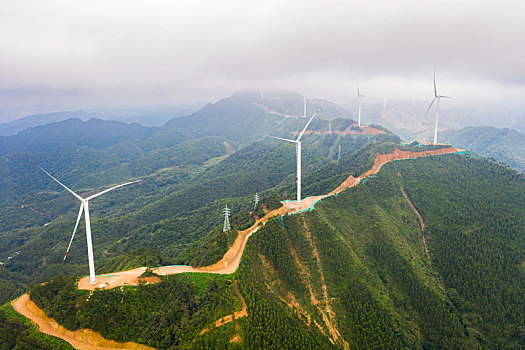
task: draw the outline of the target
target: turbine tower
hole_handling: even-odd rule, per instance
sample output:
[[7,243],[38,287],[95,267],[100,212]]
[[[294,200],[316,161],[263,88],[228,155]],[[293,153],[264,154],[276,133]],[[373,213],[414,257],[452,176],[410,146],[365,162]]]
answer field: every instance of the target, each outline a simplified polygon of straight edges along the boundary
[[384,99],[383,108],[386,108],[387,104],[387,96],[385,95]]
[[230,230],[231,228],[229,220],[230,213],[230,209],[226,205],[224,209],[223,208],[223,213],[225,217],[223,228],[223,232],[226,232]]
[[94,261],[91,232],[89,208],[89,202],[90,200],[115,189],[128,185],[140,182],[143,180],[138,180],[118,185],[95,194],[88,197],[84,198],[74,192],[59,181],[49,173],[37,164],[35,163],[40,169],[55,181],[63,187],[73,195],[80,201],[80,207],[73,234],[70,241],[65,255],[62,263],[64,263],[67,256],[73,240],[81,218],[84,211],[85,213],[85,218],[86,232],[88,256],[90,276],[90,284],[96,284]]
[[361,124],[361,98],[366,97],[366,96],[360,94],[359,83],[358,81],[357,88],[357,97],[356,102],[358,102],[358,125],[360,128]]
[[424,120],[425,119],[434,102],[437,100],[436,113],[435,118],[434,133],[433,144],[436,145],[437,143],[437,139],[439,120],[439,115],[440,99],[443,98],[450,98],[449,96],[439,95],[437,89],[436,84],[435,71],[435,67],[434,70],[434,98],[430,104],[425,114]]
[[307,104],[307,100],[305,96],[303,96],[304,103],[303,116],[305,118],[306,118]]
[[284,141],[293,143],[296,145],[297,171],[296,181],[297,185],[297,203],[299,204],[301,201],[301,138],[309,125],[316,115],[319,113],[320,109],[318,109],[312,116],[306,124],[296,140],[287,139],[268,135],[269,137]]

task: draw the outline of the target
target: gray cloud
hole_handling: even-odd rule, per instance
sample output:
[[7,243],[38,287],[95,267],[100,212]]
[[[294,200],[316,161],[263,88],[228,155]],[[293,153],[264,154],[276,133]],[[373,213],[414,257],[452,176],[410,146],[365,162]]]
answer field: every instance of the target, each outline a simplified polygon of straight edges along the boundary
[[29,102],[37,104],[51,94],[55,104],[107,104],[172,102],[190,100],[215,99],[238,89],[261,86],[293,89],[310,95],[344,101],[347,95],[353,95],[357,79],[374,95],[423,96],[431,95],[432,66],[436,66],[441,87],[448,93],[458,97],[503,95],[518,100],[525,90],[525,49],[523,43],[525,4],[519,1],[452,1],[406,0],[344,1],[340,0],[286,1],[146,1],[115,0],[109,1],[3,1],[0,8],[0,102],[4,105]]

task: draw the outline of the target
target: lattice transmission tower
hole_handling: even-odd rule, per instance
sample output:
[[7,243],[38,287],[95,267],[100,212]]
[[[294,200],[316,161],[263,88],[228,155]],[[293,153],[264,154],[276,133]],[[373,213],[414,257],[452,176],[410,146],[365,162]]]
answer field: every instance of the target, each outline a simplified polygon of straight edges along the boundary
[[223,211],[225,217],[224,221],[223,232],[226,232],[230,230],[231,228],[229,220],[230,213],[230,209],[226,205]]

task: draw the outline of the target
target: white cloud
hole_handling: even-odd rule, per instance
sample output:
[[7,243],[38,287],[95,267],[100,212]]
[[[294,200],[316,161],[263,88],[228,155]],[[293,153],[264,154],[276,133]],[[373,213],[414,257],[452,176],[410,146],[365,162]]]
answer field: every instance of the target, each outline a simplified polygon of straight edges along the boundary
[[521,41],[525,29],[525,5],[519,1],[452,1],[408,0],[342,1],[336,0],[294,1],[187,1],[33,1],[3,1],[0,7],[0,91],[57,91],[56,98],[60,100],[60,91],[79,90],[90,96],[89,103],[96,103],[95,95],[111,90],[117,101],[136,100],[137,91],[143,93],[143,103],[157,101],[159,96],[196,100],[217,97],[237,89],[260,86],[289,88],[318,96],[338,99],[347,94],[343,89],[353,90],[358,79],[376,90],[392,90],[408,92],[416,86],[420,89],[431,79],[432,68],[435,64],[443,83],[451,86],[498,86],[517,94],[522,93],[525,80],[525,49]]

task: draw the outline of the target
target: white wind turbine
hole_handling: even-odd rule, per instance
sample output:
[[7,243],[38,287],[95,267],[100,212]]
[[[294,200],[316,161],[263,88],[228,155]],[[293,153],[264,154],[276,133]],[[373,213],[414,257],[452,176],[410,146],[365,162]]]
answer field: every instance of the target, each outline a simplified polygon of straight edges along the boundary
[[295,143],[296,147],[297,169],[297,174],[296,178],[297,186],[297,203],[299,204],[301,201],[301,140],[300,140],[309,125],[316,115],[319,113],[320,109],[318,109],[312,116],[307,123],[301,132],[296,140],[287,139],[268,135],[266,135],[272,138],[289,142]]
[[304,103],[303,116],[305,118],[306,118],[307,102],[307,100],[305,96],[303,96]]
[[361,98],[366,97],[366,96],[360,94],[359,83],[358,81],[357,88],[357,97],[356,102],[358,102],[358,125],[360,128],[361,124]]
[[40,169],[68,191],[77,198],[81,202],[78,215],[73,234],[70,241],[65,255],[62,263],[64,263],[70,248],[81,218],[83,211],[85,211],[86,236],[87,240],[88,257],[90,274],[90,284],[96,284],[93,252],[92,245],[91,231],[89,209],[89,200],[99,196],[115,189],[128,185],[142,181],[143,180],[138,180],[118,185],[95,194],[90,196],[86,198],[81,197],[63,184],[41,167],[35,163]]
[[433,145],[437,144],[437,138],[439,119],[439,113],[440,99],[443,98],[450,98],[449,96],[439,95],[437,91],[435,73],[435,68],[434,71],[434,98],[430,104],[425,114],[424,121],[426,117],[434,102],[437,100],[436,113],[435,117],[434,134]]

